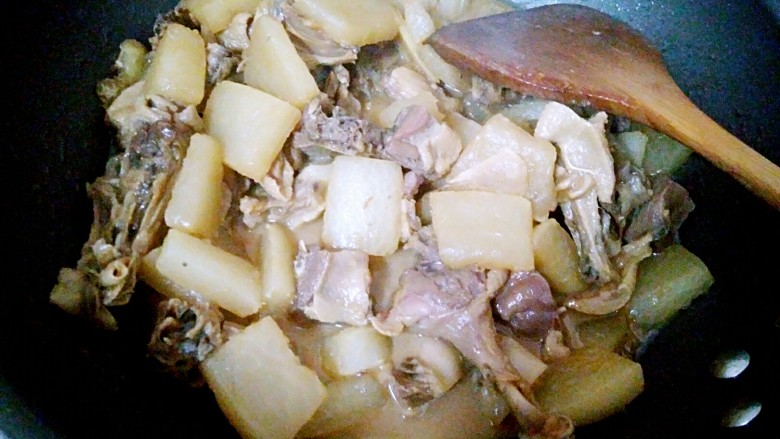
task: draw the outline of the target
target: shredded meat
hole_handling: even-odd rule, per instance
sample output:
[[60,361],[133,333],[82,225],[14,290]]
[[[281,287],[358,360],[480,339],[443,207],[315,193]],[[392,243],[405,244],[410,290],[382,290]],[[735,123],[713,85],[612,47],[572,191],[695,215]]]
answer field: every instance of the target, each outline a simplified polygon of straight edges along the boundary
[[223,317],[217,308],[211,306],[208,302],[172,298],[159,304],[157,322],[148,346],[150,354],[176,376],[190,381],[199,378],[198,366],[209,354],[223,343],[223,336],[221,332]]

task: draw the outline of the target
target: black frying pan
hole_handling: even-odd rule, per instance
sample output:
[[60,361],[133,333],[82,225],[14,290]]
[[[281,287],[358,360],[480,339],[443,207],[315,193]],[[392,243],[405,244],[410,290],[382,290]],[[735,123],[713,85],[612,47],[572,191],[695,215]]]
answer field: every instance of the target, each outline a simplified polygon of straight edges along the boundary
[[[8,95],[4,96],[2,166],[5,191],[11,197],[4,210],[5,262],[5,286],[0,294],[0,431],[11,438],[81,438],[88,437],[141,438],[235,437],[207,389],[191,389],[157,373],[154,362],[144,356],[150,320],[142,294],[117,314],[121,330],[112,333],[100,332],[48,305],[48,295],[60,266],[74,264],[89,230],[91,206],[84,185],[102,172],[111,134],[102,121],[102,113],[94,91],[96,81],[107,75],[122,38],[149,38],[155,15],[172,7],[176,0],[122,1],[92,0],[53,2],[27,0],[4,12],[3,71]],[[693,157],[678,176],[698,206],[681,231],[682,242],[705,261],[717,280],[710,293],[676,316],[639,357],[645,371],[646,391],[622,413],[604,422],[578,430],[578,438],[605,437],[779,437],[780,309],[780,215],[701,158]],[[581,1],[618,17],[644,32],[661,50],[676,81],[705,112],[776,163],[780,163],[780,7],[777,1],[664,0],[646,1]],[[750,366],[738,377],[727,381],[713,377],[708,368],[717,354],[730,349],[743,349],[751,355]],[[741,401],[760,401],[763,409],[751,423],[741,428],[720,427],[723,413]]]

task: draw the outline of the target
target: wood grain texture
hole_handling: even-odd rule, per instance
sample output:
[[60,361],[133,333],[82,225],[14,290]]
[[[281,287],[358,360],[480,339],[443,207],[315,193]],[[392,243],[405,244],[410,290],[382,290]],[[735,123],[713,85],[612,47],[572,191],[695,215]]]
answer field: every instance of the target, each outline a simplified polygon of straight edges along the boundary
[[780,210],[780,168],[721,127],[692,103],[669,75],[661,55],[639,32],[595,9],[576,5],[552,5],[521,11],[515,11],[454,24],[441,28],[428,41],[445,60],[495,83],[527,94],[568,103],[589,104],[596,108],[643,123],[680,141],[732,176],[775,208]]

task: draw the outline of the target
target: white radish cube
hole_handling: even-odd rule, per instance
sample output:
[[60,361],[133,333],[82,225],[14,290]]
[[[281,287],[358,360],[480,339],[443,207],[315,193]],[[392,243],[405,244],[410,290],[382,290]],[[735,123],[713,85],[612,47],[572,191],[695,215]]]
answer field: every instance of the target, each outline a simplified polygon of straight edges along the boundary
[[294,5],[304,16],[312,21],[336,41],[342,44],[360,46],[391,40],[398,34],[400,16],[391,3],[385,0],[296,0]]
[[285,141],[300,119],[302,113],[296,107],[271,95],[249,86],[229,81],[221,81],[213,90],[208,100],[204,115],[206,132],[219,140],[224,148],[224,163],[241,174],[259,182],[264,177],[283,146]]
[[185,289],[194,291],[223,308],[242,318],[257,313],[262,303],[263,294],[260,273],[250,262],[214,246],[208,242],[174,229],[170,229],[162,245],[161,250],[156,262],[156,266],[160,273]]
[[216,139],[204,134],[196,134],[191,137],[189,146],[180,171],[173,188],[171,198],[165,212],[165,222],[167,226],[199,237],[210,238],[217,230],[221,221],[220,214],[222,191],[223,165],[223,148]]
[[[556,148],[548,141],[533,136],[501,114],[497,114],[489,119],[482,127],[476,135],[474,139],[464,150],[447,177],[448,181],[469,169],[476,166],[505,149],[512,151],[522,158],[527,167],[527,180],[528,184],[525,193],[513,192],[524,196],[533,202],[535,220],[540,221],[546,219],[550,211],[554,210],[557,205],[555,195],[554,168],[557,156]],[[505,177],[503,175],[498,174],[494,177],[497,181]],[[498,182],[493,186],[499,186]]]
[[260,255],[262,275],[263,299],[272,312],[282,312],[289,309],[296,291],[296,282],[293,265],[297,250],[292,233],[282,226],[276,223],[270,223],[263,226],[260,248]]
[[348,327],[325,340],[323,347],[323,363],[328,370],[335,374],[344,376],[357,374],[379,366],[391,359],[391,346],[389,338],[379,333],[370,325]]
[[289,346],[289,341],[274,320],[269,316],[247,327],[239,334],[233,336],[202,363],[201,368],[209,388],[213,391],[220,407],[232,424],[244,438],[281,439],[292,439],[305,423],[309,421],[326,397],[326,389],[312,370],[302,365]]
[[206,50],[205,43],[199,32],[176,23],[170,23],[165,29],[160,39],[145,77],[144,94],[161,96],[183,106],[199,104],[204,96],[206,72]]
[[306,65],[297,52],[286,31],[281,23],[267,15],[255,17],[252,27],[249,46],[244,53],[244,79],[247,84],[271,94],[299,108],[303,107],[319,94],[319,89],[312,75]]
[[492,269],[509,269],[515,271],[529,271],[534,269],[532,237],[532,216],[531,203],[522,196],[473,191],[444,191],[430,193],[430,203],[433,229],[438,245],[439,254],[443,262],[450,268],[461,268],[472,265]]
[[390,161],[360,157],[338,156],[334,161],[326,201],[322,241],[333,248],[360,250],[370,255],[383,256],[394,252],[397,248],[401,233],[401,201],[403,194],[403,175],[400,165]]
[[182,5],[191,12],[201,25],[206,27],[209,32],[216,34],[226,29],[229,25],[233,17],[239,13],[252,13],[257,9],[260,4],[260,0],[183,0]]

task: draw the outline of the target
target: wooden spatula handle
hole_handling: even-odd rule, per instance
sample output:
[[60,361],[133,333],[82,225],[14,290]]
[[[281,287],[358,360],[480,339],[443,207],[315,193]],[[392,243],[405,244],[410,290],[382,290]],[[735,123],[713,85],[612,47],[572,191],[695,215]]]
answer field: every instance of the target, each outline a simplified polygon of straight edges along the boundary
[[762,198],[776,209],[780,209],[780,168],[723,128],[686,98],[687,105],[680,105],[681,100],[678,99],[674,108],[659,111],[649,117],[651,124],[687,145],[721,169],[731,175],[751,191]]

